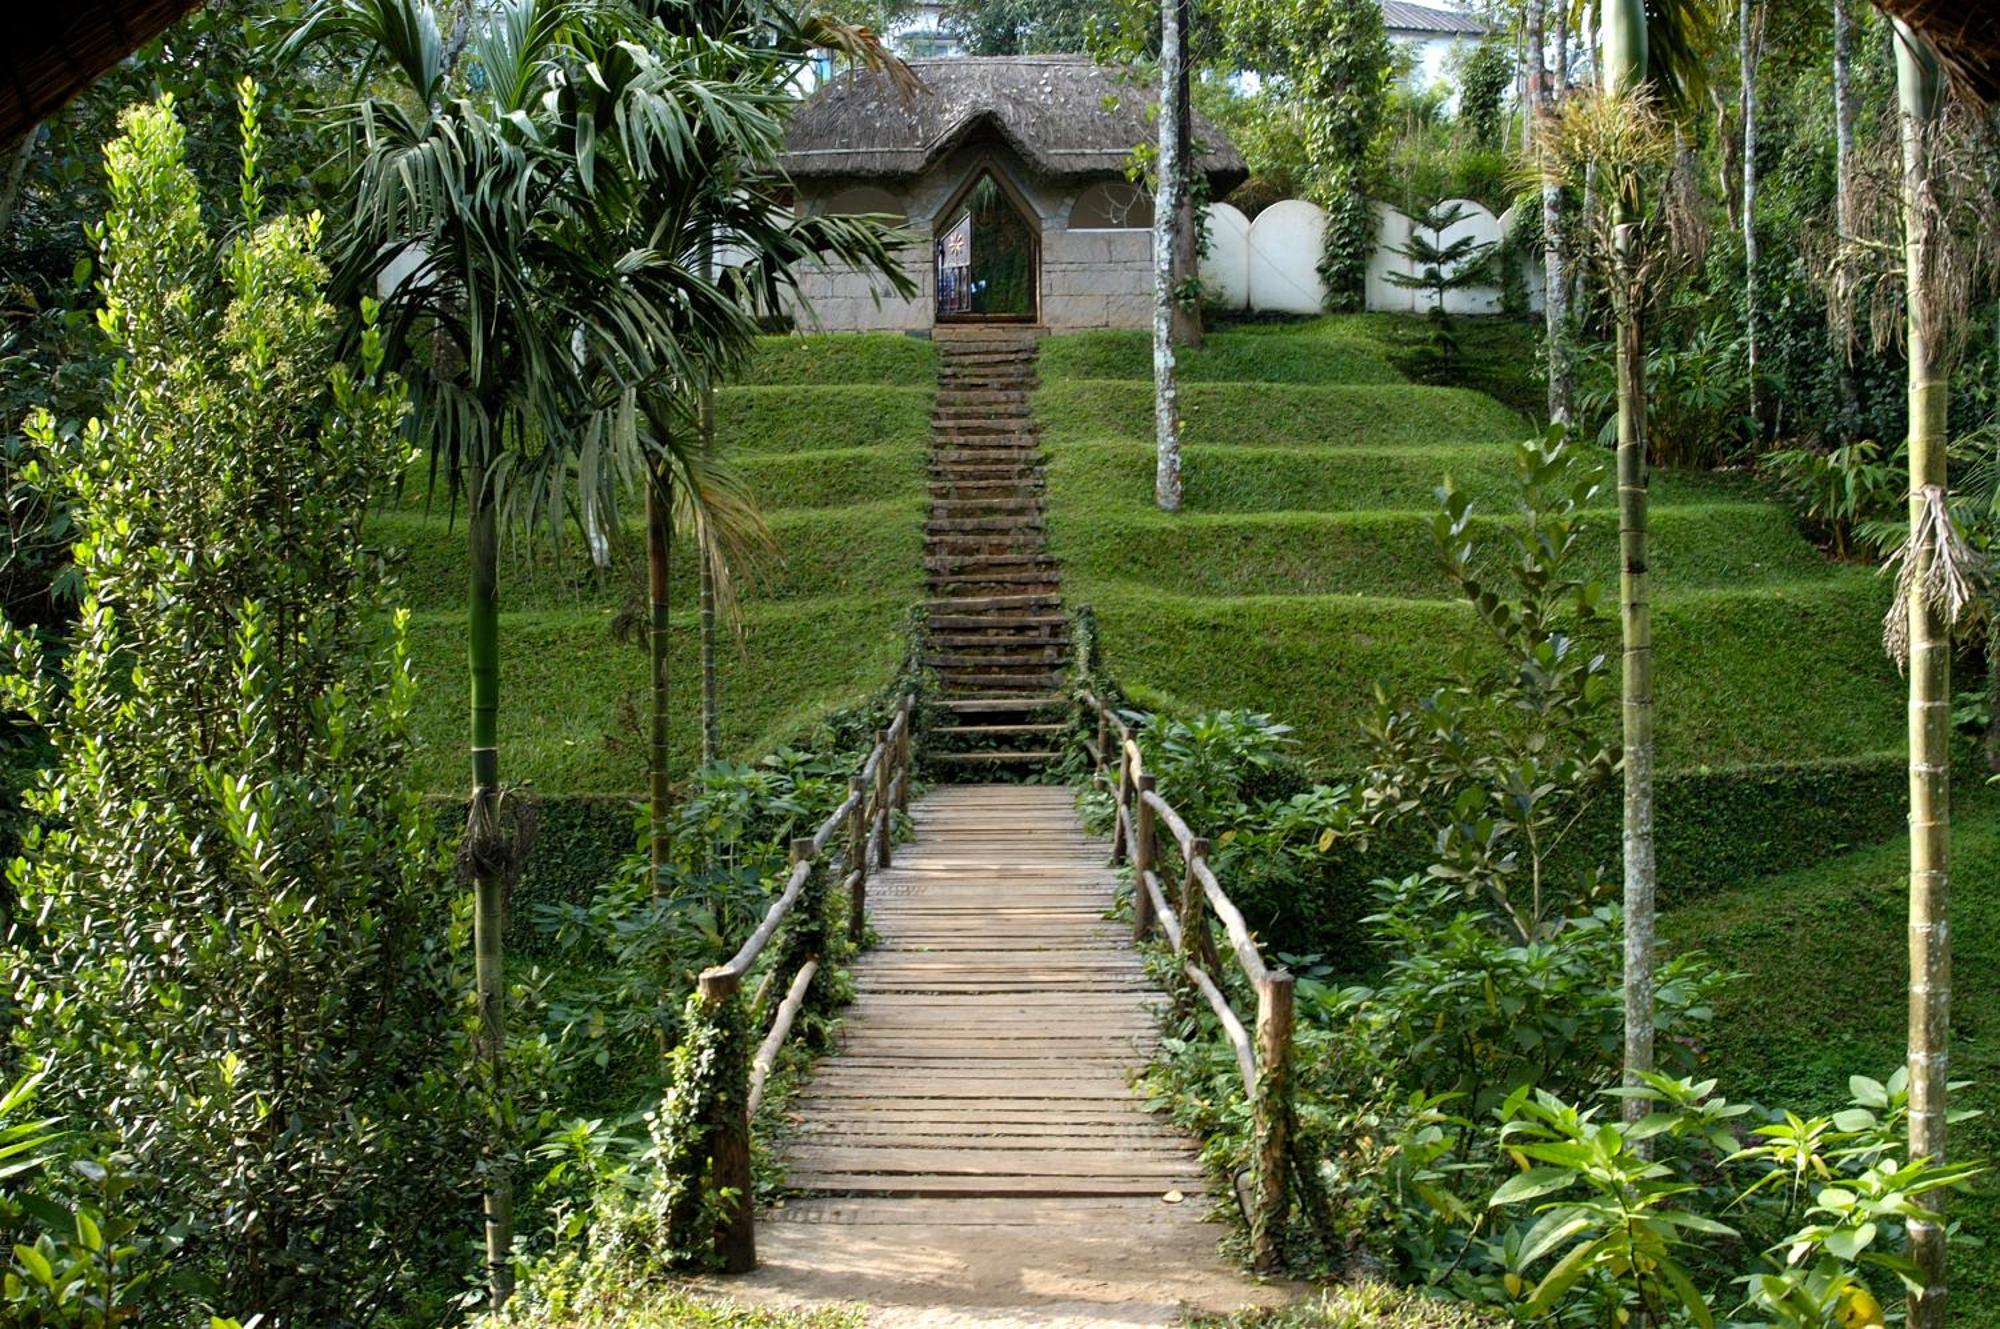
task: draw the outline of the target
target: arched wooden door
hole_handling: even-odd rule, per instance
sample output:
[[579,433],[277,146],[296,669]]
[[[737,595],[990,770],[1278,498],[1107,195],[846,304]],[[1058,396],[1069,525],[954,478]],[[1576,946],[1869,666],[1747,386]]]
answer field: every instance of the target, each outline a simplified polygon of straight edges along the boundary
[[939,322],[984,321],[1033,321],[1038,315],[1039,279],[1039,226],[990,168],[982,168],[942,215],[946,221],[935,232],[936,297],[934,314]]

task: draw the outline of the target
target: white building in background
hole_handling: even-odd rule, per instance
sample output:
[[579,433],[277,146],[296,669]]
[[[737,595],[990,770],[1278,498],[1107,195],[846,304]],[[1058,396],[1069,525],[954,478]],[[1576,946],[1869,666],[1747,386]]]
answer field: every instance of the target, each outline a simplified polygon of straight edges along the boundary
[[1455,83],[1450,71],[1454,54],[1477,44],[1490,31],[1487,25],[1476,17],[1442,4],[1423,4],[1408,0],[1382,0],[1381,6],[1389,40],[1412,52],[1417,60],[1410,79],[1418,88],[1437,83]]
[[884,34],[892,48],[904,58],[937,58],[963,55],[964,51],[959,41],[944,30],[942,21],[944,6],[936,0],[921,0],[907,16],[896,23]]

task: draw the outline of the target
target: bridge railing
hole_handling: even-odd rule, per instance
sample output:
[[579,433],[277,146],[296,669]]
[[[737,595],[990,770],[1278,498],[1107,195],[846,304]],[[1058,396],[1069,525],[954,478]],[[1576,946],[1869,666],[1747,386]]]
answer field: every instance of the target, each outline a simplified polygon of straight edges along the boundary
[[[1087,692],[1081,697],[1089,719],[1095,720],[1095,741],[1085,740],[1098,784],[1114,793],[1111,864],[1130,864],[1134,878],[1133,933],[1137,942],[1159,933],[1172,948],[1183,993],[1198,993],[1210,1007],[1234,1053],[1252,1115],[1253,1139],[1251,1194],[1245,1204],[1255,1264],[1266,1271],[1279,1263],[1279,1241],[1288,1207],[1295,980],[1290,973],[1269,963],[1209,864],[1210,846],[1158,792],[1131,729],[1111,707]],[[1222,957],[1210,918],[1221,923],[1230,956],[1246,978],[1257,1004],[1250,1028],[1227,997]],[[1181,867],[1178,882],[1163,881],[1159,834],[1163,827],[1178,850]]]
[[[858,775],[850,779],[848,796],[811,835],[791,841],[791,868],[785,886],[755,930],[728,962],[703,970],[696,985],[700,1014],[724,1041],[747,1040],[769,1019],[753,1055],[744,1056],[748,1046],[722,1047],[713,1061],[741,1080],[713,1086],[706,1098],[702,1134],[707,1144],[693,1170],[719,1202],[713,1248],[727,1272],[746,1272],[756,1267],[751,1125],[770,1075],[827,958],[829,938],[824,935],[825,890],[837,878],[847,899],[846,936],[858,945],[864,936],[867,883],[872,872],[891,865],[895,812],[906,810],[912,778],[912,700],[905,696],[888,728],[880,732]],[[741,995],[743,983],[789,919],[795,932],[780,962],[797,961],[774,1012],[767,1002],[783,976],[778,965],[768,967],[750,1004],[748,1023],[729,1018]]]

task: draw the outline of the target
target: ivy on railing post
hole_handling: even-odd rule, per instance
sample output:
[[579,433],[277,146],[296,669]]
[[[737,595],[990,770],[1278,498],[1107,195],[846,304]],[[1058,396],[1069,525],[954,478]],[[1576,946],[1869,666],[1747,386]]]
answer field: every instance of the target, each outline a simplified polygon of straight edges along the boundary
[[867,800],[864,783],[857,774],[849,780],[849,793],[854,805],[849,815],[848,840],[845,861],[851,883],[847,932],[849,941],[858,947],[864,939],[867,879],[869,873]]
[[912,701],[906,694],[899,705],[901,725],[897,746],[897,771],[900,778],[896,785],[896,810],[907,811],[911,780],[912,720]]
[[1258,1077],[1252,1107],[1253,1149],[1253,1204],[1250,1216],[1252,1254],[1255,1268],[1262,1273],[1276,1271],[1282,1260],[1282,1235],[1288,1212],[1287,1180],[1292,1118],[1292,1066],[1294,1010],[1294,978],[1283,970],[1268,973],[1258,987],[1256,1034]]
[[[828,874],[816,866],[810,871],[792,911],[772,964],[772,972],[791,976],[811,960],[826,961],[832,957],[835,928],[830,918],[831,884]],[[832,975],[832,965],[823,962],[809,987],[805,1008],[809,1010],[823,1009],[825,992]],[[790,861],[795,870],[800,863],[811,863],[817,853],[812,837],[797,837],[790,842]]]
[[[1154,791],[1155,777],[1148,774],[1139,776],[1137,793],[1133,799],[1133,810],[1130,824],[1133,839],[1132,858],[1135,885],[1134,898],[1134,941],[1143,941],[1149,936],[1155,925],[1152,897],[1146,887],[1146,874],[1154,869],[1156,849],[1153,811],[1144,796]],[[1124,760],[1121,756],[1120,795],[1122,804],[1125,789]]]
[[887,731],[876,731],[875,748],[881,755],[877,764],[874,796],[876,827],[878,838],[875,866],[886,869],[891,865],[891,838],[893,825],[889,795],[892,762],[892,752],[887,744]]
[[[1133,820],[1134,809],[1129,805],[1136,800],[1131,770],[1130,757],[1121,739],[1118,750],[1117,771],[1110,866],[1117,867],[1126,862],[1128,857],[1127,835],[1120,833],[1116,812],[1123,809],[1126,817],[1125,832],[1136,836]],[[1139,850],[1132,848],[1128,852],[1136,858]],[[1108,763],[1109,748],[1100,748],[1106,755]],[[1150,815],[1141,810],[1139,816]]]
[[1198,866],[1205,867],[1211,850],[1210,840],[1196,837],[1191,843],[1186,858],[1178,906],[1182,938],[1182,961],[1196,963],[1220,985],[1223,978],[1222,962],[1207,915],[1205,891],[1197,874]]
[[723,1270],[734,1273],[755,1269],[754,1201],[748,1097],[749,1030],[740,1007],[740,977],[724,965],[704,970],[699,977],[697,992],[701,1016],[713,1026],[718,1043],[714,1056],[715,1082],[707,1086],[704,1129],[709,1155],[708,1181],[716,1220],[714,1243]]
[[[1093,772],[1094,785],[1099,788],[1104,787],[1103,771],[1109,764],[1110,720],[1109,711],[1100,704],[1098,705],[1096,738],[1098,758],[1098,769]],[[1118,789],[1121,800],[1125,791],[1124,770],[1124,755],[1121,747],[1119,762],[1120,770]],[[1123,851],[1114,827],[1114,839],[1113,852],[1115,865]]]

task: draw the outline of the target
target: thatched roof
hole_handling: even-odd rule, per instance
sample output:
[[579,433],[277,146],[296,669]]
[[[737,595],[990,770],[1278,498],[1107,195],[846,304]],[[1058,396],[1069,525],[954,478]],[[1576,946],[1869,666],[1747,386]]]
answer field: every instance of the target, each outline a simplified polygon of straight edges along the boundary
[[0,144],[15,141],[21,133],[35,126],[125,57],[203,2],[199,0],[36,0],[7,7],[4,43],[0,43]]
[[1963,93],[1990,106],[2000,106],[2000,5],[1993,0],[1877,0],[1878,7],[1924,35],[1932,44],[1954,85]]
[[[909,64],[925,87],[907,103],[885,76],[863,71],[847,71],[830,80],[799,108],[791,124],[782,163],[794,180],[912,178],[980,132],[991,132],[1010,145],[1032,172],[1054,181],[1123,176],[1138,145],[1152,141],[1157,132],[1151,110],[1158,93],[1124,71],[1071,55],[918,59]],[[1242,156],[1219,129],[1197,114],[1193,133],[1205,150],[1202,161],[1218,198],[1248,177]]]

